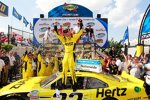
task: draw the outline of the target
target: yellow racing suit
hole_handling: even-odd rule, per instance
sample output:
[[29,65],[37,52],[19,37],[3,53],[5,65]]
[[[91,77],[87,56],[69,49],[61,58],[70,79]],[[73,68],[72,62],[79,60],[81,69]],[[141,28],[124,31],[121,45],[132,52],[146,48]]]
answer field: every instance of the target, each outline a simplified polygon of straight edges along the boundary
[[32,59],[29,59],[27,55],[24,57],[24,62],[23,67],[22,71],[23,69],[22,74],[23,79],[26,79],[33,76],[32,63]]
[[75,68],[74,54],[75,44],[78,39],[79,39],[83,32],[83,30],[81,26],[80,29],[78,33],[74,34],[73,35],[71,38],[66,37],[59,35],[59,33],[57,31],[57,26],[54,26],[54,33],[59,39],[61,41],[65,48],[64,58],[63,59],[62,64],[64,77],[62,79],[62,83],[66,84],[67,80],[67,75],[68,69],[69,69],[72,75],[72,79],[73,85],[76,81],[75,74],[75,70],[74,72]]
[[38,53],[38,63],[37,72],[37,76],[46,76],[45,69],[46,71],[46,62],[45,58],[41,57],[40,53],[39,55]]

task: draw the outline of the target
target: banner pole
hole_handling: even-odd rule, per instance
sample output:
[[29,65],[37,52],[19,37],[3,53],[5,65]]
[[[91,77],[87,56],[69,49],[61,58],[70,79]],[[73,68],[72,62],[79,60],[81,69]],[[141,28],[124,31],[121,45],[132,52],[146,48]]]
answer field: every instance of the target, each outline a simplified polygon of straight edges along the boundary
[[8,44],[9,44],[9,40],[10,34],[10,26],[8,24],[8,35],[7,36],[8,40]]

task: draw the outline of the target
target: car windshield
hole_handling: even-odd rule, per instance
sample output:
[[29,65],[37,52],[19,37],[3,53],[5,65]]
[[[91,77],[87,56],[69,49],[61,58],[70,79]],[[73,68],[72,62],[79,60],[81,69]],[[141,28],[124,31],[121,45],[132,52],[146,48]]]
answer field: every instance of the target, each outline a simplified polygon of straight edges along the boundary
[[106,73],[102,73],[106,76],[103,77],[110,79],[108,80],[112,80],[115,81],[113,80],[119,81],[121,80],[117,77],[111,74]]
[[56,79],[59,75],[58,71],[57,73],[53,74],[50,76],[49,76],[40,82],[40,84],[41,86],[46,85]]

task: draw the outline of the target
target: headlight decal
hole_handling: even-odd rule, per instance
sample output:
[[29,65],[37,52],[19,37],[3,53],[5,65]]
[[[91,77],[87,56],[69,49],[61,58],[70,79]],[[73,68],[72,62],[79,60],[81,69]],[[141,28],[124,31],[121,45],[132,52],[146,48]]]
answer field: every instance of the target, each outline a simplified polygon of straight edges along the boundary
[[137,86],[134,88],[135,93],[136,92],[137,93],[141,92],[141,88]]

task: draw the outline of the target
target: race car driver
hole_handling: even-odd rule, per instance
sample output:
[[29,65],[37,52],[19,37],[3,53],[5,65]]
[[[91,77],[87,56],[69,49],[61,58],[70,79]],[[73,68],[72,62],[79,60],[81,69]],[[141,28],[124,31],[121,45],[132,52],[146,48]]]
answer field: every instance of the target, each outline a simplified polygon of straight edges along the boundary
[[54,33],[59,39],[61,41],[65,48],[65,52],[64,57],[62,63],[63,68],[63,72],[64,76],[62,80],[62,83],[66,84],[67,80],[67,76],[68,68],[69,68],[72,75],[72,84],[74,85],[76,82],[75,73],[74,69],[75,71],[75,69],[74,65],[75,67],[74,54],[74,49],[76,41],[79,39],[83,32],[83,28],[82,30],[83,24],[81,19],[78,20],[78,21],[80,24],[80,29],[78,33],[72,35],[68,34],[65,36],[59,35],[58,31],[57,30],[57,22],[54,23]]

